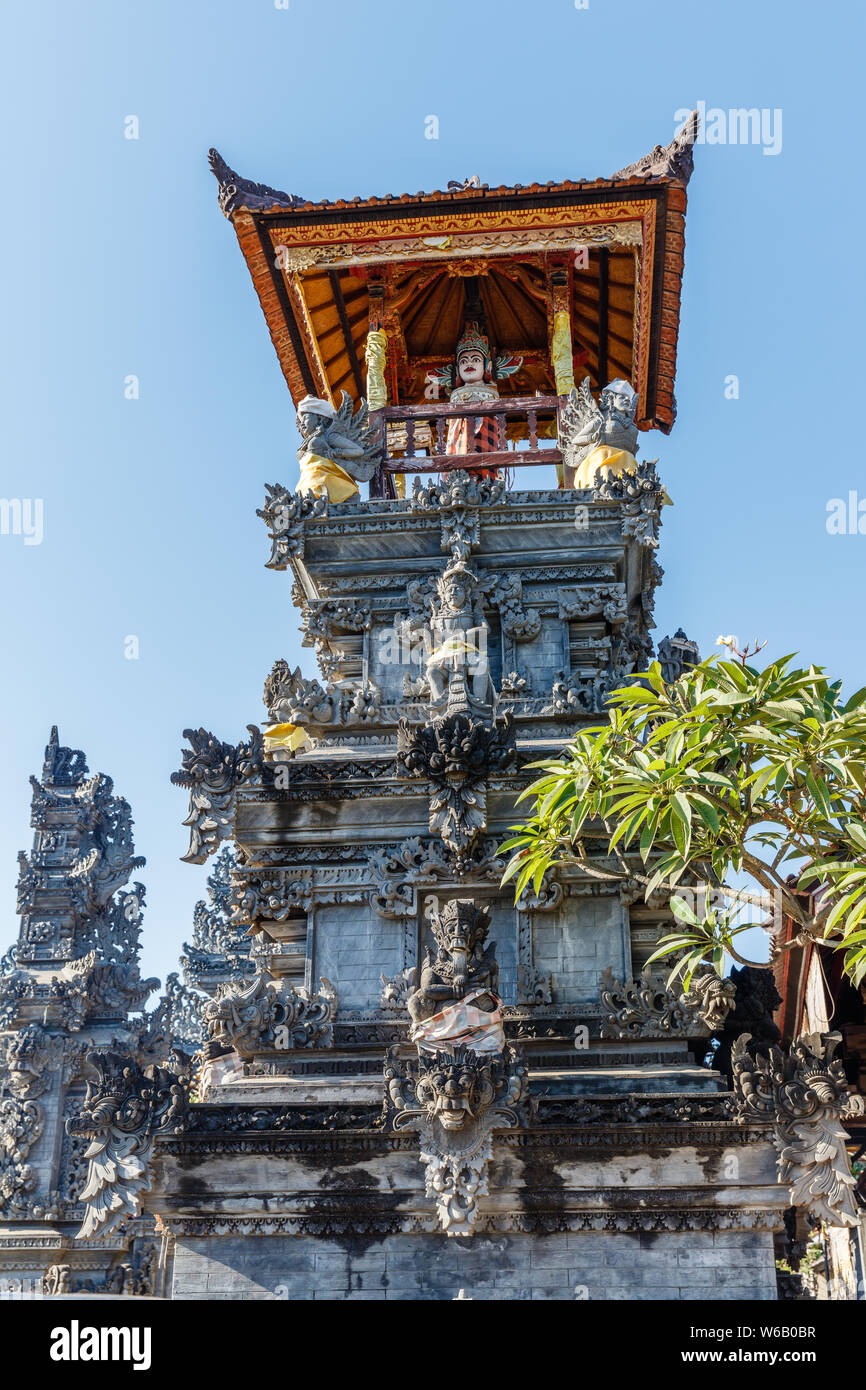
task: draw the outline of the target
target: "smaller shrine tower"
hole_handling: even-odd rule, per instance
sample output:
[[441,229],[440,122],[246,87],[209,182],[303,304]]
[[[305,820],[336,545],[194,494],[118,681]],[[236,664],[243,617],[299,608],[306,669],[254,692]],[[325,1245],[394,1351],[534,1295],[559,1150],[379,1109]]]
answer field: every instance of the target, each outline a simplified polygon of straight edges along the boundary
[[102,1219],[92,1240],[78,1239],[88,1222],[87,1198],[91,1141],[74,1129],[87,1087],[98,1076],[89,1063],[104,1052],[146,1065],[199,1045],[194,1000],[172,976],[166,993],[149,1014],[144,1005],[161,982],[140,977],[139,962],[145,888],[128,880],[146,861],[134,852],[130,807],[106,775],[89,773],[83,752],[61,745],[56,726],[51,731],[40,779],[32,778],[32,852],[19,854],[18,906],[21,922],[17,943],[3,957],[0,976],[0,1293],[14,1298],[87,1291],[151,1293],[159,1283],[159,1247],[151,1222],[121,1208],[125,1221]]

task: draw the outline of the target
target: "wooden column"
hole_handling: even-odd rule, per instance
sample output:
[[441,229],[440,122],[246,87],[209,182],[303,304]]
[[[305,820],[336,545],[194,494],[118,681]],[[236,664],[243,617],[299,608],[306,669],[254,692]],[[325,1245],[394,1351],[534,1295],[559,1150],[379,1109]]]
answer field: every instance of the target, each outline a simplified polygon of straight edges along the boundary
[[[371,275],[367,282],[368,309],[367,332],[378,332],[385,328],[385,282],[381,275]],[[370,481],[370,498],[392,498],[395,494],[391,478],[380,464]],[[381,410],[370,410],[370,424],[378,424],[382,442],[382,460],[385,456],[385,417]],[[388,367],[385,367],[385,379],[388,379]]]
[[599,391],[603,390],[608,381],[608,319],[609,297],[609,251],[606,247],[599,249],[599,273],[598,277],[599,299],[598,324],[598,385]]
[[[574,351],[572,331],[572,296],[569,270],[562,266],[552,271],[549,278],[549,345],[556,392],[560,399],[560,411],[565,398],[574,387],[573,364]],[[563,466],[560,462],[556,467],[559,488],[566,486]]]
[[[381,275],[372,275],[368,282],[368,333],[385,331],[385,280]],[[395,497],[396,493],[392,477],[380,466],[371,479],[369,487],[369,497]],[[386,423],[384,415],[381,410],[372,410],[370,414],[370,422],[379,426],[382,443],[383,460],[386,450]],[[391,374],[389,370],[390,348],[389,342],[385,373],[386,384]],[[393,389],[389,394],[392,403],[394,399]]]

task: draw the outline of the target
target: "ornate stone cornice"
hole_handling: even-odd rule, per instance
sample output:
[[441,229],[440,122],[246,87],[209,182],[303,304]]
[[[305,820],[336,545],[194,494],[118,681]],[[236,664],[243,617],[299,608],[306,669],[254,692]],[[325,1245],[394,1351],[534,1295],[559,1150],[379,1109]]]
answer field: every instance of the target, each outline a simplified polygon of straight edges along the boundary
[[[773,1129],[770,1118],[739,1118],[734,1096],[729,1092],[701,1092],[593,1097],[535,1097],[526,1127],[519,1132],[529,1142],[545,1145],[554,1141],[588,1148],[610,1136],[613,1142],[663,1147],[680,1134],[683,1142],[704,1144],[766,1142]],[[281,1141],[309,1143],[357,1140],[385,1146],[404,1139],[411,1148],[412,1138],[385,1130],[380,1103],[349,1105],[307,1105],[261,1104],[253,1108],[235,1103],[190,1105],[178,1143],[184,1146],[207,1146],[212,1140]],[[498,1134],[497,1143],[517,1142],[514,1134]],[[176,1141],[170,1136],[159,1143],[170,1145]]]
[[634,469],[617,475],[605,476],[600,468],[597,472],[592,494],[595,500],[603,502],[616,502],[621,504],[620,520],[623,540],[633,538],[641,545],[653,551],[657,546],[660,521],[660,509],[666,496],[655,466],[658,460],[639,461]]
[[[583,1231],[653,1233],[689,1231],[774,1231],[782,1228],[782,1212],[775,1209],[739,1209],[712,1207],[652,1209],[655,1193],[642,1194],[647,1208],[598,1208],[591,1210],[562,1210],[553,1205],[536,1211],[516,1208],[478,1213],[475,1234],[509,1233],[546,1234]],[[307,1235],[311,1236],[425,1234],[437,1231],[436,1214],[365,1209],[362,1200],[325,1213],[259,1216],[162,1216],[160,1224],[165,1231],[178,1238],[256,1235]],[[641,1200],[641,1194],[634,1193],[632,1201]]]
[[204,1028],[212,1041],[237,1052],[241,1058],[251,1058],[261,1053],[307,1046],[331,1046],[333,1041],[333,1023],[337,1002],[336,994],[328,979],[322,978],[315,994],[301,986],[282,985],[259,972],[251,981],[233,981],[218,987],[215,997],[203,1006],[202,1017]]
[[265,566],[280,571],[287,567],[291,559],[302,558],[304,553],[305,523],[315,518],[325,518],[328,514],[328,496],[315,497],[311,494],[297,495],[280,484],[266,485],[266,496],[264,508],[256,512],[265,522],[271,542],[271,554]]
[[185,730],[184,735],[192,747],[182,752],[182,768],[170,776],[172,784],[190,790],[190,811],[183,823],[190,828],[190,848],[182,860],[192,863],[202,863],[233,833],[235,788],[263,775],[265,771],[262,734],[257,725],[247,725],[251,739],[236,746],[225,743],[203,728]]

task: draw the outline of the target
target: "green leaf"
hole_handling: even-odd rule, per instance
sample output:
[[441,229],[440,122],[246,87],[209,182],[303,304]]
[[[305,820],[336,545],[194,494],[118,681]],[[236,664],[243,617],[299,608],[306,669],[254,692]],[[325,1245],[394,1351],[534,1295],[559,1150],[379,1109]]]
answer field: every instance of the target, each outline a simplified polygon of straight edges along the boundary
[[658,695],[653,691],[641,686],[627,686],[612,691],[608,698],[610,702],[615,702],[619,704],[643,705],[658,705]]
[[709,707],[713,709],[721,707],[735,707],[748,703],[753,697],[751,692],[741,693],[730,692],[716,695],[709,702]]
[[816,804],[827,819],[831,819],[833,814],[829,800],[826,787],[823,781],[814,777],[811,772],[807,770],[805,779],[808,788]]
[[772,763],[756,773],[752,782],[753,799],[760,799],[763,795],[770,783],[774,781],[777,775],[778,769],[776,763]]
[[496,850],[497,855],[503,854],[510,849],[520,846],[525,846],[532,842],[530,837],[526,835],[518,835],[503,842]]
[[763,711],[774,718],[789,719],[799,719],[803,716],[804,707],[801,701],[793,700],[771,701],[764,703]]
[[659,812],[655,811],[648,819],[641,834],[640,845],[640,852],[643,863],[646,864],[648,858],[655,840],[655,836],[659,821]]
[[675,843],[684,861],[688,856],[691,844],[691,807],[682,792],[675,791],[672,798],[672,807],[674,818],[672,829]]
[[656,961],[677,952],[694,946],[695,935],[685,935],[669,934],[659,940],[656,950],[647,958],[646,965],[650,965]]
[[700,926],[699,920],[692,909],[684,899],[677,895],[673,895],[670,900],[670,908],[674,916],[678,920],[694,926]]
[[866,827],[861,823],[850,820],[845,824],[845,830],[849,837],[853,839],[861,848],[866,849]]
[[718,814],[715,807],[699,795],[694,795],[692,799],[696,810],[701,818],[711,831],[717,834],[719,833],[720,825]]

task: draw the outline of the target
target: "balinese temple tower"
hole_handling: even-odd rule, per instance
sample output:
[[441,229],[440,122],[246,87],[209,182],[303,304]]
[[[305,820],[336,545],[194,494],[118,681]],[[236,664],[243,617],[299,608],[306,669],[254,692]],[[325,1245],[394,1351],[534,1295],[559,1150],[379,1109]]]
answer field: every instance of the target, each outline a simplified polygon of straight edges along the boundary
[[[603,718],[608,691],[644,671],[651,656],[661,508],[669,501],[654,461],[637,460],[642,432],[671,430],[687,194],[695,129],[691,121],[670,145],[605,180],[491,188],[474,179],[439,192],[315,203],[240,178],[212,151],[221,208],[236,233],[297,413],[300,471],[267,483],[262,515],[276,587],[289,582],[311,663],[302,671],[277,657],[241,741],[193,729],[175,782],[189,792],[187,861],[201,865],[230,846],[228,913],[247,944],[212,966],[187,953],[211,996],[202,1012],[208,1039],[186,1101],[159,1110],[138,1137],[143,1177],[126,1185],[162,1232],[166,1295],[179,1298],[598,1299],[775,1299],[774,1242],[793,1197],[848,1221],[844,1160],[819,1142],[838,1114],[843,1083],[822,1051],[791,1053],[790,1077],[825,1078],[823,1111],[801,1120],[803,1172],[777,1171],[776,1135],[792,1122],[783,1095],[754,1081],[759,1064],[738,1040],[757,1027],[732,983],[706,972],[686,998],[643,968],[671,918],[664,893],[649,899],[618,874],[601,829],[591,861],[561,864],[516,903],[498,854],[536,760],[560,754],[576,729]],[[657,646],[665,678],[673,681],[698,653],[681,631]],[[99,1137],[107,1124],[97,1085],[76,1125]],[[704,1065],[717,1037],[724,1066]]]

